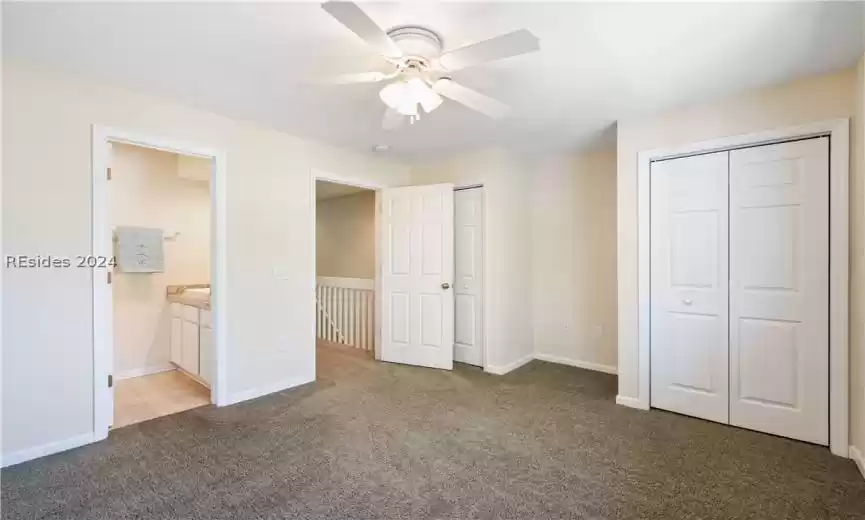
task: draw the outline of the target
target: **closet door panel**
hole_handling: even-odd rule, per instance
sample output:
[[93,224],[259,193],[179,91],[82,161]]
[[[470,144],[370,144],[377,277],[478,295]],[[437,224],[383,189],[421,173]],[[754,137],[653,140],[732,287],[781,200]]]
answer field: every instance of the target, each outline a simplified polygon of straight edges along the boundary
[[738,426],[824,445],[828,444],[828,324],[829,243],[828,138],[819,138],[731,151],[730,156],[730,400],[731,423]]
[[651,406],[719,422],[728,423],[728,152],[722,152],[652,163],[651,171]]

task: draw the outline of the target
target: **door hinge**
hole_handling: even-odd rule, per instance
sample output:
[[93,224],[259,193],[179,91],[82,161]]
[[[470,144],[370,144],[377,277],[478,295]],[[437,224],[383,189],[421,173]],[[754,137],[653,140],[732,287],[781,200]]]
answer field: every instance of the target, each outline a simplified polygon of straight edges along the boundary
[[107,170],[107,180],[111,180],[112,178],[112,171],[110,167],[108,167]]
[[111,388],[113,387],[113,376],[114,375],[110,374],[108,376],[108,387]]
[[109,270],[109,272],[107,272],[107,282],[108,284],[112,284],[112,274]]

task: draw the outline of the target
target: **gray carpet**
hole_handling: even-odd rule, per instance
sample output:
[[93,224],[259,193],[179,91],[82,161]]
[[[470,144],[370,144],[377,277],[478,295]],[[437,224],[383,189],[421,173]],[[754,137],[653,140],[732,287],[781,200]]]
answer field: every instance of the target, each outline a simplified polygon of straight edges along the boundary
[[322,518],[383,519],[554,518],[629,519],[865,519],[865,482],[852,462],[833,456],[824,448],[657,411],[647,413],[614,405],[616,377],[537,361],[507,376],[492,376],[465,366],[449,372],[385,364],[330,349],[319,352],[319,381],[305,387],[226,408],[205,407],[115,430],[107,441],[9,468],[2,472],[2,517],[7,519],[68,518],[128,519],[133,518],[246,519]]

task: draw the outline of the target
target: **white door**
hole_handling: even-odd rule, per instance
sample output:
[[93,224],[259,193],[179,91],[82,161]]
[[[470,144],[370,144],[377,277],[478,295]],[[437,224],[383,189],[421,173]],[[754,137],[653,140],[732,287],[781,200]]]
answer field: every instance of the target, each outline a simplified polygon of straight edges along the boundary
[[455,241],[455,331],[454,360],[478,366],[483,366],[483,335],[482,316],[483,266],[483,189],[479,187],[454,191],[455,217],[454,229]]
[[719,422],[728,422],[728,179],[728,152],[722,152],[651,163],[651,186],[651,406]]
[[381,276],[380,321],[381,339],[380,360],[385,361],[447,369],[452,369],[454,337],[454,292],[451,288],[454,268],[453,239],[453,186],[449,184],[408,187],[381,190],[380,247]]
[[828,446],[829,360],[828,296],[829,250],[828,138],[819,138],[732,151],[730,174],[730,277],[730,385],[730,422],[735,425]]

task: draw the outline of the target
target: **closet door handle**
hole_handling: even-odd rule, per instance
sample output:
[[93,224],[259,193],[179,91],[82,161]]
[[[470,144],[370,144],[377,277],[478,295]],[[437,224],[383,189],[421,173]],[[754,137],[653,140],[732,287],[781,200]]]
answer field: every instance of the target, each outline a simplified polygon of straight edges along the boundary
[[688,306],[692,305],[693,301],[690,299],[684,299],[682,302],[683,304]]

